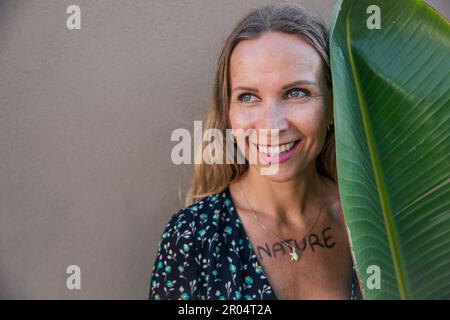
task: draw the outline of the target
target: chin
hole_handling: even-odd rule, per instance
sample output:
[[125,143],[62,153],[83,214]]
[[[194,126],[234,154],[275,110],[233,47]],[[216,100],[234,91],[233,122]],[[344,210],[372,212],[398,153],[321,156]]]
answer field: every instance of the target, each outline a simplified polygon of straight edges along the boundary
[[274,182],[280,183],[287,182],[293,179],[297,176],[298,176],[298,168],[297,168],[293,166],[285,167],[284,165],[280,164],[276,173],[271,175],[262,175],[261,172],[261,167],[257,168],[258,172],[261,176],[262,177],[271,181]]

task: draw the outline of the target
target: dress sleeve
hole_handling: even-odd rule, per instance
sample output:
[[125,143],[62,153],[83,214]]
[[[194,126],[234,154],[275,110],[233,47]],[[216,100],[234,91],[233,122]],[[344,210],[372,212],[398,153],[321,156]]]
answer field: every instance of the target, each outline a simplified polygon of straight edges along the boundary
[[173,215],[169,222],[166,226],[159,243],[150,281],[149,300],[179,300],[198,299],[198,283],[197,276],[199,268],[196,260],[195,231],[194,225],[190,218],[190,210],[182,209],[177,214]]

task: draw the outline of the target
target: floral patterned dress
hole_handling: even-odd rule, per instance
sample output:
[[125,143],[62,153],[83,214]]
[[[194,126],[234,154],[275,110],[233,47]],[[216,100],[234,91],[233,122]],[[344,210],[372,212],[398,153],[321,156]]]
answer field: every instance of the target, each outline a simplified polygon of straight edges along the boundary
[[[163,233],[159,243],[150,281],[149,299],[154,300],[166,299],[177,300],[199,299],[204,300],[278,300],[255,253],[231,199],[228,186],[223,192],[209,196],[190,206],[182,209],[172,216]],[[356,299],[360,298],[355,269],[353,268],[352,288],[348,299]]]

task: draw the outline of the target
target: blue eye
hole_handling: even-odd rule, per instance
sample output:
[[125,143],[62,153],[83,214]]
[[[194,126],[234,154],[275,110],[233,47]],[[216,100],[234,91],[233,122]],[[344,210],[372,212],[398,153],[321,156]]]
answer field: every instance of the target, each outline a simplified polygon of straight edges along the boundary
[[249,93],[244,93],[240,95],[239,94],[238,100],[241,102],[248,103],[252,102],[252,97],[254,97],[254,95]]
[[306,90],[298,88],[296,88],[289,90],[286,94],[288,98],[301,98],[306,96],[309,95],[309,92]]

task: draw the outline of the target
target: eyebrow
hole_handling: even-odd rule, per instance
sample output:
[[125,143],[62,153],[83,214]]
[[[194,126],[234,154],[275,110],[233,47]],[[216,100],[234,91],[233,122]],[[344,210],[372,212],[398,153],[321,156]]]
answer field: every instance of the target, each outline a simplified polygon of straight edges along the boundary
[[[282,87],[282,90],[285,90],[294,86],[304,84],[312,85],[317,86],[317,84],[315,81],[305,80],[298,80],[291,83],[287,84]],[[258,89],[245,86],[237,86],[231,91],[233,92],[238,90],[242,90],[254,92],[258,92],[259,91]]]

